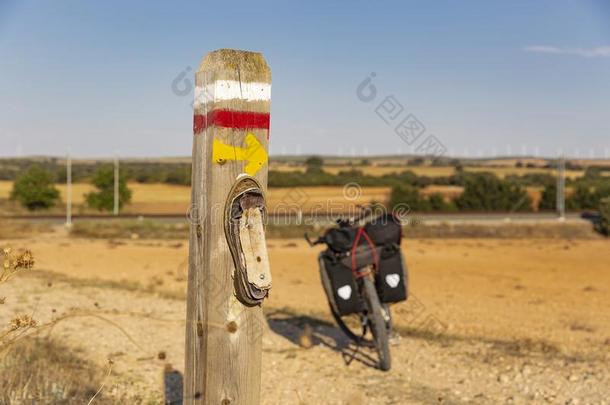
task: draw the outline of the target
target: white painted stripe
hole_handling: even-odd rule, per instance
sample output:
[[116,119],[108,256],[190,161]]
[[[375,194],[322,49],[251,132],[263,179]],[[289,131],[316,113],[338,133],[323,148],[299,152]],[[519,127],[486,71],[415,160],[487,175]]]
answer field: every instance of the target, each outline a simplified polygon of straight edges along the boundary
[[204,87],[198,86],[195,89],[195,106],[203,104],[209,101],[216,101],[236,99],[242,99],[248,101],[266,101],[270,100],[270,95],[271,87],[269,83],[253,82],[242,82],[231,80],[219,80]]

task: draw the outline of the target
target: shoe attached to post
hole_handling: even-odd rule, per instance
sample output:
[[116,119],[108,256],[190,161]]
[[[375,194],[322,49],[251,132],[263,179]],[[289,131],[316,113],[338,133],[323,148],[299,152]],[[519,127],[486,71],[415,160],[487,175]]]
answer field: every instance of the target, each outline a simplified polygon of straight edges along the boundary
[[242,174],[237,179],[228,196],[225,208],[225,233],[235,266],[233,277],[236,297],[245,305],[252,306],[260,304],[268,294],[272,284],[268,255],[266,245],[264,224],[266,220],[266,210],[265,197],[261,187],[257,180],[250,176]]

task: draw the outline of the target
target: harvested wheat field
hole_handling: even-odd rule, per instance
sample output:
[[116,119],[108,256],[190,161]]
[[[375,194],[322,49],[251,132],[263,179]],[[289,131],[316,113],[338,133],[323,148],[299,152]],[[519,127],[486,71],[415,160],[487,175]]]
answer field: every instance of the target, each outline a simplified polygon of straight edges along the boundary
[[[606,403],[610,395],[610,283],[608,242],[600,239],[437,239],[405,240],[404,245],[410,272],[410,300],[392,307],[396,332],[392,345],[393,369],[387,374],[372,368],[373,353],[362,348],[348,366],[344,360],[355,349],[332,322],[320,284],[316,264],[317,249],[310,249],[302,240],[274,239],[268,241],[274,284],[270,298],[264,305],[267,322],[263,327],[263,404],[275,404],[544,403]],[[163,403],[163,378],[175,378],[183,371],[185,302],[188,244],[187,240],[106,240],[71,237],[60,228],[27,238],[1,241],[16,247],[25,246],[32,250],[37,265],[0,286],[0,297],[6,297],[0,313],[0,324],[6,324],[17,314],[31,314],[41,324],[60,319],[52,328],[41,329],[39,336],[50,336],[96,367],[91,385],[106,383],[98,398],[103,403]],[[312,336],[304,338],[301,333],[311,327]]]

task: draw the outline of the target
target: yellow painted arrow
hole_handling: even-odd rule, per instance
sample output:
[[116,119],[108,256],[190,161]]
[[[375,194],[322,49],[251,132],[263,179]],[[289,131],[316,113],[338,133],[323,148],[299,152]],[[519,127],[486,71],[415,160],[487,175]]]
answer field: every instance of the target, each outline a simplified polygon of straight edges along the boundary
[[243,161],[247,160],[248,162],[245,167],[245,171],[248,175],[253,176],[268,162],[268,155],[263,146],[252,133],[248,133],[245,138],[246,146],[245,148],[237,147],[225,144],[217,139],[214,139],[213,144],[213,160],[218,164],[223,164],[230,160]]

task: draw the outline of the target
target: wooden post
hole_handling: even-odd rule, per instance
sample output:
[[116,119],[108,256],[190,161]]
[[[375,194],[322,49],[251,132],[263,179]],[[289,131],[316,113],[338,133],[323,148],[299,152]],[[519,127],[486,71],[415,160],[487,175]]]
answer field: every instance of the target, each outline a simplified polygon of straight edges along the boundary
[[[262,337],[264,322],[261,305],[246,305],[237,297],[234,279],[236,268],[227,239],[225,222],[227,198],[240,178],[249,175],[266,191],[271,73],[262,55],[258,53],[225,49],[210,52],[203,60],[196,75],[192,172],[192,193],[186,335],[184,397],[184,404],[247,405],[260,404]],[[253,262],[266,262],[266,251]],[[265,275],[256,272],[257,278],[265,279]]]

